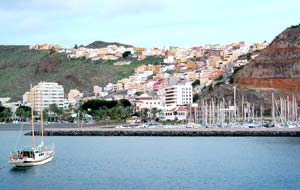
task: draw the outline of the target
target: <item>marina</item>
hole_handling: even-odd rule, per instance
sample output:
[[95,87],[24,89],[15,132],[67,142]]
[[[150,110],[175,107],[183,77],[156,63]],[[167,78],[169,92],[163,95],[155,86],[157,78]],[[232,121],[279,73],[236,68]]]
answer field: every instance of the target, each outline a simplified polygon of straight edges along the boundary
[[256,105],[241,94],[241,101],[238,101],[236,89],[236,86],[233,86],[233,97],[227,100],[223,97],[222,99],[207,98],[202,100],[197,104],[193,104],[190,108],[190,113],[189,122],[201,127],[214,128],[269,128],[273,127],[280,128],[297,128],[300,126],[299,111],[297,100],[294,96],[290,97],[289,96],[283,97],[275,97],[273,93],[270,98],[270,102],[271,102],[269,107],[262,106],[269,103],[266,99],[264,103]]

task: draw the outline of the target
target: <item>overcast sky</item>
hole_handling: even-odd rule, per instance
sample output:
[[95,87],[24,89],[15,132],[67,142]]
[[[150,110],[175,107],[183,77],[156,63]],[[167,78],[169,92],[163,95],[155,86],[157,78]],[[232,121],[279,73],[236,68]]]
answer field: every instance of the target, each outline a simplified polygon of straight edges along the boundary
[[153,0],[149,1],[143,0],[6,0],[0,0],[1,44],[57,43],[63,45],[88,44],[96,40],[113,41],[146,47],[175,45],[176,46],[186,46],[223,43],[244,40],[248,42],[260,42],[265,40],[270,41],[279,33],[287,27],[291,25],[300,23],[300,0],[252,0],[247,2],[240,0]]

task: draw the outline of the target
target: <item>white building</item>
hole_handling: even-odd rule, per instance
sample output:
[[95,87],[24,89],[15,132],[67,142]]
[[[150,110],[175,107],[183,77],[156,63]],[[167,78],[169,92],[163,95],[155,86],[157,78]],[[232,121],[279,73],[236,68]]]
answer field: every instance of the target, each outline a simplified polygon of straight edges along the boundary
[[10,108],[11,111],[14,115],[18,107],[22,105],[22,102],[20,101],[16,102],[8,102],[2,103],[2,106],[9,108]]
[[113,91],[113,84],[112,83],[108,83],[104,88],[103,91],[107,92],[112,91]]
[[4,98],[0,98],[0,105],[6,103],[10,101],[12,99],[10,97],[6,97]]
[[22,97],[22,103],[25,104],[30,103],[30,92],[25,92],[23,96]]
[[180,121],[184,120],[188,120],[189,112],[189,106],[178,106],[174,108],[169,110],[165,111],[165,116],[164,120],[180,120]]
[[144,94],[136,98],[136,102],[135,100],[136,108],[136,110],[137,112],[142,110],[143,109],[147,109],[151,110],[153,108],[157,108],[159,110],[163,110],[164,106],[163,107],[163,102],[160,98],[156,97],[149,96],[146,94]]
[[80,100],[83,96],[83,93],[80,93],[80,91],[76,89],[71,89],[68,94],[68,102],[69,104],[74,106],[74,105],[78,104]]
[[66,106],[66,101],[64,98],[64,90],[63,86],[53,82],[40,82],[39,84],[34,86],[29,93],[30,93],[30,104],[34,106],[34,110],[39,112],[47,108],[52,104],[56,104],[59,108],[65,108]]
[[95,97],[99,97],[101,92],[102,92],[102,87],[95,85],[94,87],[93,85],[93,89],[94,95]]
[[191,104],[193,100],[192,87],[191,83],[188,83],[176,85],[166,87],[165,90],[165,104],[167,108],[167,109],[171,109],[177,106],[182,105],[187,105]]

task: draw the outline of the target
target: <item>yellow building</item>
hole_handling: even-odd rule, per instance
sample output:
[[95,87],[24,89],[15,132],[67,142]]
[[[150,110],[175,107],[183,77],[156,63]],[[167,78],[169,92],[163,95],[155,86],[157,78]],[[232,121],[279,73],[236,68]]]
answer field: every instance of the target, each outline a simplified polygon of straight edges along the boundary
[[141,54],[148,49],[140,47],[137,47],[135,48],[134,49],[135,54]]
[[209,66],[214,67],[219,66],[219,62],[221,61],[221,57],[217,56],[211,56],[207,61],[207,66]]
[[187,75],[187,79],[190,81],[195,81],[197,77],[197,74],[196,73],[192,71],[193,72],[188,72]]
[[158,65],[154,67],[154,72],[157,74],[162,72],[161,67],[162,66]]
[[195,69],[196,64],[194,64],[196,63],[192,61],[188,61],[187,64],[187,68],[190,69]]
[[254,43],[252,46],[252,50],[254,51],[258,50],[261,50],[267,47],[268,45],[268,43]]

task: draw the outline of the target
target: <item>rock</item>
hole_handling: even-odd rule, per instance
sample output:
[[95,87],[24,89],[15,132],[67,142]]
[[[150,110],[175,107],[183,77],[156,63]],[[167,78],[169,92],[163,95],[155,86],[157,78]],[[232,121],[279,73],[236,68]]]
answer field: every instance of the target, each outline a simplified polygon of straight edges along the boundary
[[291,28],[288,28],[276,37],[269,46],[265,49],[252,61],[242,69],[238,72],[235,78],[235,82],[242,86],[246,87],[255,88],[264,88],[277,89],[296,93],[300,92],[300,27]]

